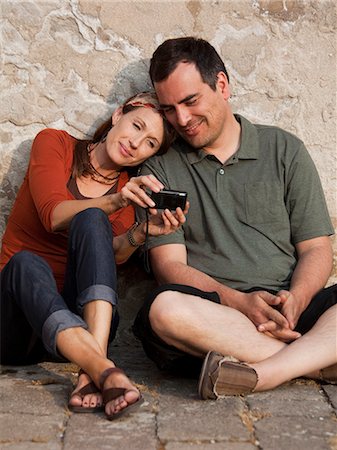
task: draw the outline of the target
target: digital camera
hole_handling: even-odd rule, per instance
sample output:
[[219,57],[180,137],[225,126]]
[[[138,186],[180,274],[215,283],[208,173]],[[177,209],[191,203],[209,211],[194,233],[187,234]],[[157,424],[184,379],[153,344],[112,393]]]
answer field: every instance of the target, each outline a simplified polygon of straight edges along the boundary
[[182,191],[168,190],[162,190],[157,193],[152,191],[151,197],[155,204],[155,208],[159,209],[163,209],[176,210],[177,207],[179,207],[183,210],[185,209],[187,198],[187,193]]

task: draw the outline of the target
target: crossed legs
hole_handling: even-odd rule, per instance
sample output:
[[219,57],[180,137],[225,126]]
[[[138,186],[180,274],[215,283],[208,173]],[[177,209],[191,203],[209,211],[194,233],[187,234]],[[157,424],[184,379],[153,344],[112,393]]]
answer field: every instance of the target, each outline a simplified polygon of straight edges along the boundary
[[[64,357],[80,366],[85,373],[80,376],[75,392],[92,380],[100,391],[100,387],[98,372],[115,366],[107,357],[107,349],[110,335],[113,310],[116,300],[116,275],[114,269],[111,226],[106,216],[101,210],[91,209],[78,214],[72,221],[70,232],[67,273],[65,279],[65,286],[62,296],[58,291],[50,266],[43,258],[27,251],[19,252],[13,256],[1,273],[1,364],[25,364],[36,363],[44,357],[41,352],[33,359],[30,342],[39,343],[42,350],[42,341],[45,351],[57,358]],[[118,412],[140,396],[138,391],[121,371],[113,371],[106,378],[104,388],[115,387],[126,388],[127,392],[106,405],[107,414]],[[101,394],[91,395],[82,397],[78,395],[72,396],[70,403],[76,406],[94,407],[102,402]],[[117,327],[114,321],[112,331]]]
[[[84,333],[85,339],[89,346],[89,350],[83,352],[83,362],[76,362],[81,368],[78,383],[69,402],[71,406],[96,407],[102,403],[102,394],[98,392],[86,395],[82,398],[75,393],[92,381],[100,388],[99,380],[97,380],[97,370],[93,370],[92,363],[102,369],[102,362],[106,369],[115,365],[107,359],[108,344],[112,339],[111,334],[115,333],[117,326],[115,308],[117,302],[116,289],[117,281],[116,277],[115,262],[112,243],[113,239],[111,225],[106,215],[100,209],[92,208],[77,214],[72,221],[69,233],[68,259],[64,290],[64,295],[69,305],[76,310],[82,311],[83,318],[89,330]],[[122,409],[139,397],[139,393],[124,374],[115,372],[106,378],[105,387],[120,387],[128,390],[127,394],[108,403],[105,410],[109,415]],[[82,336],[84,330],[72,330],[67,333],[59,333],[57,344],[62,354],[67,354],[67,358],[78,358],[77,354],[72,352],[72,346],[68,344],[69,334],[76,339],[79,332]],[[119,386],[108,386],[113,382],[112,379],[119,382]],[[89,370],[85,369],[89,361]],[[76,345],[81,346],[80,339]]]
[[101,394],[93,394],[85,396],[81,399],[73,395],[81,388],[92,380],[100,391],[101,388],[107,389],[112,388],[126,388],[127,392],[114,400],[108,402],[105,407],[105,411],[108,416],[115,414],[138,400],[140,396],[139,391],[123,373],[114,373],[107,377],[101,387],[101,377],[103,372],[107,369],[116,367],[114,363],[106,357],[101,345],[90,332],[80,327],[75,328],[69,328],[58,333],[57,340],[57,347],[60,353],[67,359],[73,362],[82,368],[84,372],[80,377],[79,382],[72,396],[73,400],[72,405],[92,408],[101,404],[102,400]]
[[257,331],[253,323],[245,316],[237,310],[190,295],[174,291],[164,291],[157,296],[150,309],[149,318],[152,329],[165,343],[175,347],[189,354],[203,358],[208,351],[212,350],[225,355],[230,355],[240,360],[248,363],[258,372],[259,381],[255,390],[264,390],[273,388],[286,381],[301,376],[318,377],[319,370],[337,362],[336,343],[336,334],[337,306],[333,306],[324,313],[310,331],[289,345]]

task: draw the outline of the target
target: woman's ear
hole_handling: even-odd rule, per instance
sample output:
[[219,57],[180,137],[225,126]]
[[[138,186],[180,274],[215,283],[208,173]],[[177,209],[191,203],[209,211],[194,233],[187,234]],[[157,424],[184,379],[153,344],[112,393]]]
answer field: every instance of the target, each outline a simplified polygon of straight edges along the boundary
[[113,112],[112,117],[112,123],[113,127],[119,120],[123,114],[123,110],[122,112],[123,107],[121,106],[120,106]]

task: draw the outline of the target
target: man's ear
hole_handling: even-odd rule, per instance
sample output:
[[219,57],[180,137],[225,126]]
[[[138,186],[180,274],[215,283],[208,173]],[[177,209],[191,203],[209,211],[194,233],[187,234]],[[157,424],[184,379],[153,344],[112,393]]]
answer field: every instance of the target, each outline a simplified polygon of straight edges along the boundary
[[113,127],[119,120],[123,114],[122,110],[123,108],[124,107],[120,106],[113,112],[112,117],[112,123]]
[[230,97],[230,91],[228,79],[225,73],[221,71],[217,74],[217,87],[223,96],[223,98],[227,101]]

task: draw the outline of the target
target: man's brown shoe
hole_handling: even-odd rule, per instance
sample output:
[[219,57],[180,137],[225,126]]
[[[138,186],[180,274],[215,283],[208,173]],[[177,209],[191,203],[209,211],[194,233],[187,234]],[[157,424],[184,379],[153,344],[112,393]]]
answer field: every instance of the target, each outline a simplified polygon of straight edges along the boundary
[[335,364],[320,370],[320,376],[319,378],[320,380],[330,384],[337,384],[337,363]]
[[225,356],[211,350],[206,356],[201,371],[198,389],[199,396],[203,399],[215,399],[230,395],[235,395],[246,394],[254,392],[258,379],[257,373],[254,369],[230,356]]

